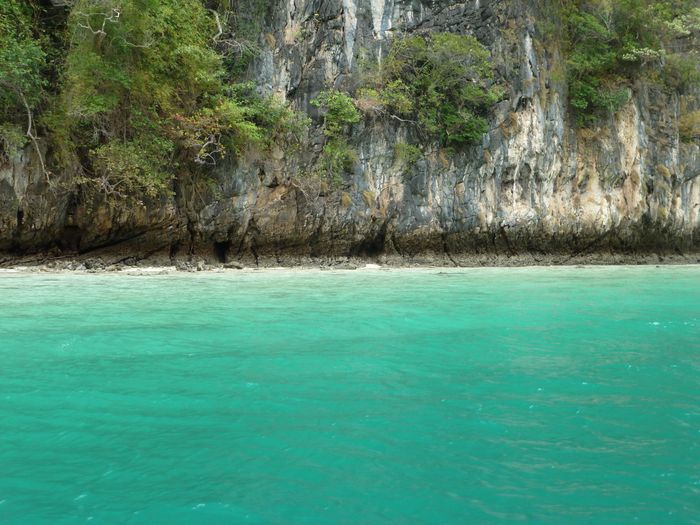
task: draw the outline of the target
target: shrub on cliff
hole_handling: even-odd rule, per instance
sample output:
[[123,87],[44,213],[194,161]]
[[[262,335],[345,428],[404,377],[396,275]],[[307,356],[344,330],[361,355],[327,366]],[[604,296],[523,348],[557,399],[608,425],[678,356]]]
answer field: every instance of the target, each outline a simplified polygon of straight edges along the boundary
[[243,154],[247,148],[267,149],[273,143],[301,137],[307,120],[270,96],[261,95],[249,84],[236,84],[234,63],[247,63],[252,48],[251,31],[234,35],[248,15],[258,20],[266,3],[252,0],[258,7],[232,17],[230,2],[206,3],[199,0],[75,0],[58,5],[36,1],[4,0],[0,2],[0,156],[6,156],[32,139],[43,164],[36,123],[50,144],[51,162],[67,173],[73,173],[84,188],[93,188],[113,198],[155,196],[168,192],[172,178],[179,173],[200,173],[202,166],[213,164],[228,153]]
[[347,94],[334,89],[320,92],[318,96],[311,101],[311,104],[320,108],[323,112],[323,131],[326,136],[332,138],[341,138],[349,126],[360,121],[361,116],[355,106],[352,98]]
[[662,1],[640,0],[622,0],[614,2],[597,2],[577,0],[554,1],[548,0],[542,4],[551,20],[549,24],[540,24],[545,30],[545,36],[558,38],[562,43],[565,50],[570,104],[577,123],[581,126],[588,126],[621,107],[628,99],[628,88],[632,82],[641,77],[674,91],[681,91],[700,82],[700,66],[697,53],[697,36],[700,29],[700,10],[695,0]]
[[328,177],[336,183],[340,182],[342,175],[350,171],[357,160],[357,155],[347,142],[346,133],[350,126],[360,121],[361,116],[352,99],[348,94],[332,89],[333,90],[322,91],[310,104],[320,108],[323,113],[323,132],[326,138],[320,158],[318,167],[320,174]]
[[62,158],[80,166],[86,181],[96,183],[102,192],[120,197],[140,193],[152,196],[167,191],[170,181],[178,169],[196,170],[197,165],[213,164],[230,150],[240,153],[248,146],[260,147],[281,127],[295,123],[283,106],[249,92],[232,92],[223,81],[225,73],[215,36],[220,29],[220,20],[207,10],[199,0],[78,0],[71,9],[69,23],[70,39],[60,96],[49,121],[53,126]]
[[9,156],[21,148],[30,140],[36,141],[34,118],[34,112],[43,97],[46,81],[43,75],[46,64],[46,54],[43,48],[44,39],[35,29],[33,21],[33,11],[29,4],[21,0],[1,0],[0,5],[0,156]]
[[447,33],[436,33],[428,36],[407,36],[394,41],[386,58],[370,73],[368,85],[359,92],[360,106],[371,112],[418,124],[418,128],[428,136],[437,138],[445,145],[459,145],[479,142],[488,129],[487,112],[503,94],[493,83],[493,72],[489,51],[472,36]]
[[681,116],[679,120],[679,136],[681,141],[687,143],[700,142],[700,109]]

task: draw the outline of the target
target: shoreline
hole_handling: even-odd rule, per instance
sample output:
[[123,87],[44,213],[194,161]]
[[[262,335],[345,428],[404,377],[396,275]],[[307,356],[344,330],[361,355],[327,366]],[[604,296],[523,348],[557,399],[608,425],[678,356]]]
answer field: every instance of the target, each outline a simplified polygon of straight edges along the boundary
[[133,275],[160,275],[178,273],[206,273],[251,272],[266,270],[320,270],[433,269],[484,268],[566,267],[635,266],[691,266],[700,264],[700,253],[682,254],[633,254],[594,253],[582,255],[520,254],[515,255],[475,254],[450,255],[433,254],[411,257],[388,255],[373,257],[265,257],[243,259],[224,263],[196,256],[189,259],[172,259],[162,256],[154,256],[142,258],[71,256],[63,258],[21,257],[0,258],[0,274],[72,273],[81,274],[111,273]]

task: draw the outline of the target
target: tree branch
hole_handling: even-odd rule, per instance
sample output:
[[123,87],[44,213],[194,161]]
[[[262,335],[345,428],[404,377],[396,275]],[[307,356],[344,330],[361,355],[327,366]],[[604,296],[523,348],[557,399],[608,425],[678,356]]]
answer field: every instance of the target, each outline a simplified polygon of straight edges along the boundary
[[1,83],[16,92],[19,96],[25,108],[27,116],[27,129],[25,134],[32,142],[40,162],[42,173],[45,177],[48,184],[50,184],[49,173],[46,168],[44,159],[39,146],[38,139],[33,132],[33,114],[30,106],[22,90],[19,88],[5,81],[0,80]]
[[[241,54],[247,51],[256,51],[257,47],[249,42],[236,40],[231,33],[227,33],[225,30],[219,14],[215,9],[207,9],[213,14],[217,27],[217,32],[212,39],[215,44],[228,49],[232,49]],[[223,36],[227,36],[227,38],[222,38]]]

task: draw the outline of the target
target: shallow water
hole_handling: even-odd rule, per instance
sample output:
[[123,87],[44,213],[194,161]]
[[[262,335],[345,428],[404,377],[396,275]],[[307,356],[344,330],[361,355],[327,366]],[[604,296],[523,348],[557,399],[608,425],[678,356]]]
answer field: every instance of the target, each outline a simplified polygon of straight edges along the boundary
[[357,524],[536,523],[541,524],[700,523],[700,267],[619,267],[599,268],[263,272],[153,276],[0,274],[0,524],[16,524]]

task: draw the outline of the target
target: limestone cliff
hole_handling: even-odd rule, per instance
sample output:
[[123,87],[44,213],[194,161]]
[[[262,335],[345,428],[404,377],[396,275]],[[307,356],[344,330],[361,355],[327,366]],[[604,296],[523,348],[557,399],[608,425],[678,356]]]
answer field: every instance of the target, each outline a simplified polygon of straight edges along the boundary
[[[154,252],[187,257],[193,254],[231,260],[241,257],[398,254],[408,257],[425,253],[578,253],[586,251],[691,252],[700,248],[700,147],[679,142],[677,122],[680,112],[699,108],[698,94],[682,97],[667,94],[643,81],[634,85],[627,106],[593,132],[577,130],[569,115],[565,83],[554,74],[563,61],[558,47],[539,38],[535,23],[539,14],[530,2],[495,0],[449,2],[441,0],[278,0],[267,21],[260,52],[249,73],[256,83],[316,119],[308,143],[299,152],[273,151],[269,157],[228,160],[217,167],[209,184],[178,177],[171,197],[138,205],[112,205],[85,196],[66,174],[54,173],[47,181],[31,149],[0,169],[0,252],[25,253],[52,249],[52,253],[88,252],[105,246],[137,257]],[[395,35],[429,31],[455,31],[474,35],[491,50],[498,75],[508,88],[507,98],[496,106],[482,144],[452,154],[426,144],[423,158],[410,165],[395,156],[396,141],[418,141],[415,126],[392,119],[366,119],[353,127],[350,142],[360,157],[353,174],[338,187],[301,177],[321,151],[318,111],[309,102],[326,87],[353,89],[364,64],[381,59],[382,51]]]

